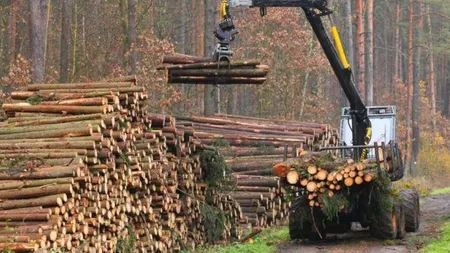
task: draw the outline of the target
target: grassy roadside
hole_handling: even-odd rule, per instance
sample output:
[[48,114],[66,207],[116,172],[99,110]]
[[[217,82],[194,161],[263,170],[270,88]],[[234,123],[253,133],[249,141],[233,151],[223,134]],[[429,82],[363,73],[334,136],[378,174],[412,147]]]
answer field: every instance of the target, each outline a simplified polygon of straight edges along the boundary
[[438,238],[431,240],[428,244],[422,251],[424,253],[446,253],[450,252],[450,221],[448,221],[441,227],[441,232]]
[[431,191],[430,195],[435,196],[437,195],[450,194],[450,187],[448,187],[446,188],[436,189],[432,191]]
[[280,228],[267,229],[262,232],[256,236],[246,243],[242,244],[238,243],[232,244],[228,246],[219,246],[207,248],[202,248],[197,250],[196,252],[205,253],[271,253],[276,252],[278,244],[289,241],[289,233],[287,227]]

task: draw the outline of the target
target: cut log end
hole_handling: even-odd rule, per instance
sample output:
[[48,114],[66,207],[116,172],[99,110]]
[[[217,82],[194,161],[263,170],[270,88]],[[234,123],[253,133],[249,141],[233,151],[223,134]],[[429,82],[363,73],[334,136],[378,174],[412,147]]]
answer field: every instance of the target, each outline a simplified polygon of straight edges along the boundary
[[288,183],[292,185],[296,185],[298,183],[299,179],[299,175],[297,171],[293,170],[291,170],[287,175],[287,179]]

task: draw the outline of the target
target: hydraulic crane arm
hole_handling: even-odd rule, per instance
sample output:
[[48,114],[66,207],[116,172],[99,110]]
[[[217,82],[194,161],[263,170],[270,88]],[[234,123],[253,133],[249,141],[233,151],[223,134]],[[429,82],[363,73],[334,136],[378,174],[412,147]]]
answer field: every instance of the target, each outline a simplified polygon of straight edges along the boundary
[[[261,13],[264,14],[267,7],[297,7],[302,8],[314,32],[317,37],[350,104],[352,116],[353,146],[359,146],[368,145],[370,141],[372,133],[371,124],[367,114],[367,109],[358,93],[352,79],[352,72],[351,67],[346,58],[344,50],[336,27],[332,24],[331,32],[334,42],[330,39],[322,21],[322,17],[329,17],[333,13],[327,6],[327,0],[222,0],[221,13],[224,19],[220,24],[232,22],[232,18],[228,11],[229,7],[245,6],[248,7],[258,7],[262,9]],[[366,149],[355,151],[355,159],[366,158]],[[229,50],[229,42],[233,39],[225,40],[221,40],[216,33],[216,37],[218,37],[221,47]],[[234,25],[226,27],[231,28],[227,31],[235,37],[236,32]],[[218,30],[221,30],[220,25]]]

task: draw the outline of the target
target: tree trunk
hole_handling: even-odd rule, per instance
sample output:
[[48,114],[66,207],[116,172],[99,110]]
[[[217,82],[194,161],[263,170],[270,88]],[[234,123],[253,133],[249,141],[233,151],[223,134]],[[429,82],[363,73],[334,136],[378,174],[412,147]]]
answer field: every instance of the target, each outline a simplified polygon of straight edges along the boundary
[[351,66],[354,67],[354,46],[353,39],[354,41],[353,34],[353,27],[352,6],[352,1],[350,0],[346,0],[345,3],[345,27],[347,34],[347,39],[346,41],[347,45],[346,49]]
[[368,0],[367,3],[367,48],[366,46],[367,52],[367,77],[365,95],[366,93],[366,106],[373,106],[374,78],[374,35],[373,31],[374,25],[374,0]]
[[401,78],[400,65],[401,65],[400,50],[401,39],[400,38],[400,31],[401,9],[401,5],[399,0],[396,1],[395,10],[395,15],[394,13],[395,20],[395,24],[394,45],[395,50],[394,55],[394,72],[392,81],[390,87],[390,93],[394,92],[394,86],[397,81]]
[[450,83],[447,81],[448,82],[443,84],[444,89],[443,110],[443,114],[448,118],[450,118],[450,109],[449,111],[450,104],[449,106],[450,98]]
[[45,74],[45,56],[46,36],[47,32],[46,27],[46,19],[47,13],[48,8],[47,4],[47,0],[35,0],[33,1],[29,1],[30,6],[30,32],[31,36],[32,60],[33,73],[32,78],[33,83],[40,83],[44,82]]
[[74,0],[62,0],[62,8],[61,21],[62,19],[61,28],[61,37],[60,60],[60,83],[64,83],[68,82],[69,66],[69,54],[70,48],[69,50],[70,38],[70,21],[72,2]]
[[358,75],[357,80],[359,93],[361,94],[363,101],[365,94],[365,65],[366,67],[365,60],[365,39],[364,14],[363,10],[364,8],[363,0],[356,0],[355,13],[356,11],[356,30],[357,28],[356,40],[357,54],[356,56],[358,68]]
[[432,119],[432,123],[433,131],[437,130],[436,129],[436,96],[435,91],[436,93],[435,76],[434,55],[433,34],[433,29],[431,21],[430,6],[430,4],[427,4],[427,12],[426,10],[427,15],[428,35],[429,57],[428,61],[429,65],[429,70],[428,72],[429,76],[428,81],[429,79],[429,85],[431,100],[430,99],[431,107],[432,111],[431,112],[433,116]]
[[[78,5],[77,1],[74,1],[73,24],[74,22],[75,26],[73,30],[73,38],[72,57],[72,65],[71,76],[71,80],[73,80],[78,69],[77,68],[77,53],[78,33]],[[86,52],[85,49],[84,52]]]
[[137,37],[136,26],[137,26],[136,19],[136,1],[134,0],[128,0],[128,23],[129,43],[130,49],[129,47],[130,53],[130,69],[131,67],[130,74],[135,76],[136,72],[137,59],[136,46],[136,41]]
[[14,63],[16,55],[16,45],[17,25],[17,19],[18,5],[18,1],[12,1],[11,6],[9,17],[8,26],[8,35],[9,39],[8,43],[9,51],[9,63],[10,65]]
[[128,60],[126,56],[130,47],[129,38],[128,11],[127,4],[127,0],[119,0],[119,4],[121,23],[123,35],[123,49],[122,47],[123,54],[123,58],[122,67],[127,70]]
[[410,172],[410,164],[412,153],[412,130],[411,126],[412,106],[413,93],[414,77],[414,20],[414,0],[409,0],[408,7],[409,12],[408,13],[409,17],[408,40],[408,60],[407,83],[407,99],[406,122],[407,138],[406,142],[407,152],[405,162],[406,167],[407,165],[407,173]]
[[425,6],[423,1],[419,0],[418,5],[418,15],[417,13],[418,22],[416,22],[415,37],[416,35],[415,46],[416,50],[414,62],[414,84],[413,88],[412,109],[412,153],[410,161],[411,167],[411,176],[416,177],[418,173],[417,168],[417,162],[420,149],[420,130],[419,126],[420,100],[420,91],[422,82],[420,75],[421,73],[420,68],[421,60],[422,48],[420,44],[422,40],[423,29],[424,21],[423,15]]
[[[217,0],[204,0],[205,11],[204,18],[205,16],[204,25],[204,53],[207,58],[214,50],[215,46],[215,37],[213,33],[216,26],[216,12],[218,8],[218,4]],[[215,112],[215,93],[216,95],[215,88],[212,86],[208,85],[204,87],[204,116],[212,116]]]

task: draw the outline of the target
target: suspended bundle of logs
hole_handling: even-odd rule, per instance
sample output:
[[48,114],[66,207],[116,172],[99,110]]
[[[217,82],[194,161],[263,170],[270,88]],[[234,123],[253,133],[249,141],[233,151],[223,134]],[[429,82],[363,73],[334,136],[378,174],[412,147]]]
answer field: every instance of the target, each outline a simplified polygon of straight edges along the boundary
[[[143,106],[147,95],[143,87],[137,86],[134,76],[96,83],[64,84],[41,84],[29,85],[26,91],[12,92],[14,103],[2,105],[9,118],[0,124],[0,250],[12,249],[16,252],[30,252],[39,249],[60,248],[65,251],[80,252],[114,252],[130,244],[130,237],[137,238],[134,247],[140,252],[169,252],[191,249],[206,242],[204,217],[201,212],[201,204],[205,201],[208,188],[203,181],[203,175],[198,156],[194,152],[197,147],[192,140],[194,134],[177,129],[174,118],[168,116],[148,113]],[[234,215],[227,216],[227,226],[220,240],[226,241],[233,237],[239,238],[241,232],[238,228],[241,217],[240,207],[230,199],[217,196],[214,203]]]
[[204,58],[179,54],[172,55],[163,56],[162,62],[164,66],[158,68],[161,70],[168,70],[168,83],[196,84],[229,85],[236,84],[262,84],[266,81],[266,77],[270,69],[269,66],[262,65],[257,61],[224,61],[218,62],[214,61],[210,58]]
[[328,125],[312,123],[291,121],[275,121],[264,119],[230,115],[216,115],[216,117],[209,118],[199,117],[178,117],[177,125],[180,130],[193,133],[195,146],[200,149],[205,146],[215,146],[225,156],[227,165],[231,169],[237,185],[231,195],[240,204],[244,219],[249,221],[253,226],[262,227],[279,224],[288,214],[290,203],[287,199],[286,192],[281,183],[280,178],[275,176],[272,169],[273,165],[298,156],[304,150],[316,150],[321,147],[328,146],[336,146],[338,142],[337,131]]
[[[277,164],[273,168],[276,173],[282,177],[284,183],[301,189],[305,189],[308,195],[309,204],[312,208],[314,206],[323,207],[323,196],[333,197],[338,192],[372,182],[377,174],[378,168],[377,162],[372,160],[366,160],[357,163],[350,159],[345,159],[337,158],[330,154],[325,152],[305,152],[298,158],[289,160],[289,161]],[[390,170],[389,162],[385,161],[380,151],[380,169]]]

